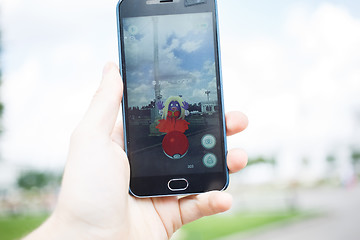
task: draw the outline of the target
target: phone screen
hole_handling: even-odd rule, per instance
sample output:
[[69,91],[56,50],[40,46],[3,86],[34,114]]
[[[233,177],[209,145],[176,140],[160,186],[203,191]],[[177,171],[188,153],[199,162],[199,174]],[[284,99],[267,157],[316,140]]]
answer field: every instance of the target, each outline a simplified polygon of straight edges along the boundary
[[126,94],[125,98],[127,149],[130,162],[132,177],[147,177],[154,176],[196,174],[200,173],[223,172],[225,167],[225,155],[221,92],[217,55],[214,17],[212,12],[122,18],[123,45],[125,69],[123,73],[126,77],[125,86]]

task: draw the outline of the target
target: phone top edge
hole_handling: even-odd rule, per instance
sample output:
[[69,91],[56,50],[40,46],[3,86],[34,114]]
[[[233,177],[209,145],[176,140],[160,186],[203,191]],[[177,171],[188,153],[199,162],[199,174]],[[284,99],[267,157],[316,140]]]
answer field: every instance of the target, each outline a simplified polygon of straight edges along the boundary
[[123,0],[119,0],[117,4],[117,8],[118,8],[120,4]]
[[[187,6],[185,4],[185,0],[174,0],[171,2],[167,2],[151,3],[151,0],[120,0],[118,5],[123,5],[118,8],[126,7],[130,11],[125,11],[121,12],[123,18],[141,17],[150,16],[170,15],[192,13],[209,12],[213,12],[214,8],[215,0],[206,0],[206,2],[198,3]],[[156,14],[153,13],[156,12]]]

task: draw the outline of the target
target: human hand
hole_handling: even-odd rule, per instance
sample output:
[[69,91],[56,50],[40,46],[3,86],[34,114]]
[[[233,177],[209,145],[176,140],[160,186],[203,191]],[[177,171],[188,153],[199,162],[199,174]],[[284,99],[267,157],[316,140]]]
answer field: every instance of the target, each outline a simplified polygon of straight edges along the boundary
[[[215,191],[180,198],[174,196],[168,197],[140,199],[129,196],[129,185],[130,171],[127,157],[124,151],[123,126],[121,121],[115,125],[122,97],[123,87],[118,68],[113,64],[107,64],[104,69],[102,82],[94,97],[88,110],[83,119],[72,135],[70,145],[69,153],[57,206],[50,218],[39,228],[27,237],[26,240],[56,239],[103,239],[169,239],[175,231],[183,225],[205,216],[211,215],[225,211],[231,207],[232,197],[228,193]],[[245,129],[247,125],[247,117],[238,112],[226,113],[227,136],[235,134]],[[246,154],[240,149],[229,150],[227,157],[228,167],[231,173],[236,172],[245,167],[247,160]]]

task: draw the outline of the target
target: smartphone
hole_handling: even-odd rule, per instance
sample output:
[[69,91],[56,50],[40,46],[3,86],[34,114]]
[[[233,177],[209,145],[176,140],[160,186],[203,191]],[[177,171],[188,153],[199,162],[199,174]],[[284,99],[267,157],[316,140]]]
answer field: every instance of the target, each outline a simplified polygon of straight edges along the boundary
[[226,160],[226,139],[219,43],[216,0],[120,0],[117,6],[117,13],[120,69],[124,84],[123,111],[125,146],[131,168],[130,193],[137,197],[148,197],[195,194],[213,190],[224,190],[228,185],[229,178]]

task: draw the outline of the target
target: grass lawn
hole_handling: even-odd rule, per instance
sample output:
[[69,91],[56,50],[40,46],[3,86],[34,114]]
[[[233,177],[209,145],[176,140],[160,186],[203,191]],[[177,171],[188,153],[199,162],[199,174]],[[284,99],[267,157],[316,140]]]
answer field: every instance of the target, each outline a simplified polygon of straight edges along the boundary
[[299,212],[288,212],[260,213],[240,213],[229,215],[221,215],[206,217],[195,222],[186,225],[182,228],[183,232],[183,240],[210,240],[236,233],[240,233],[243,232],[267,225],[268,224],[278,222],[284,222],[293,218],[298,217],[304,215]]
[[[301,216],[304,214],[297,212],[277,212],[275,213],[241,213],[229,215],[218,215],[204,218],[192,223],[188,224],[182,228],[182,231],[184,236],[183,240],[210,240],[236,233],[238,233],[257,228],[272,223],[285,221],[295,217]],[[0,217],[0,240],[17,240],[24,236],[40,225],[48,216],[15,216],[13,217]]]
[[4,217],[0,217],[0,239],[3,240],[15,240],[20,239],[37,227],[48,217],[44,215],[42,216],[22,216]]

